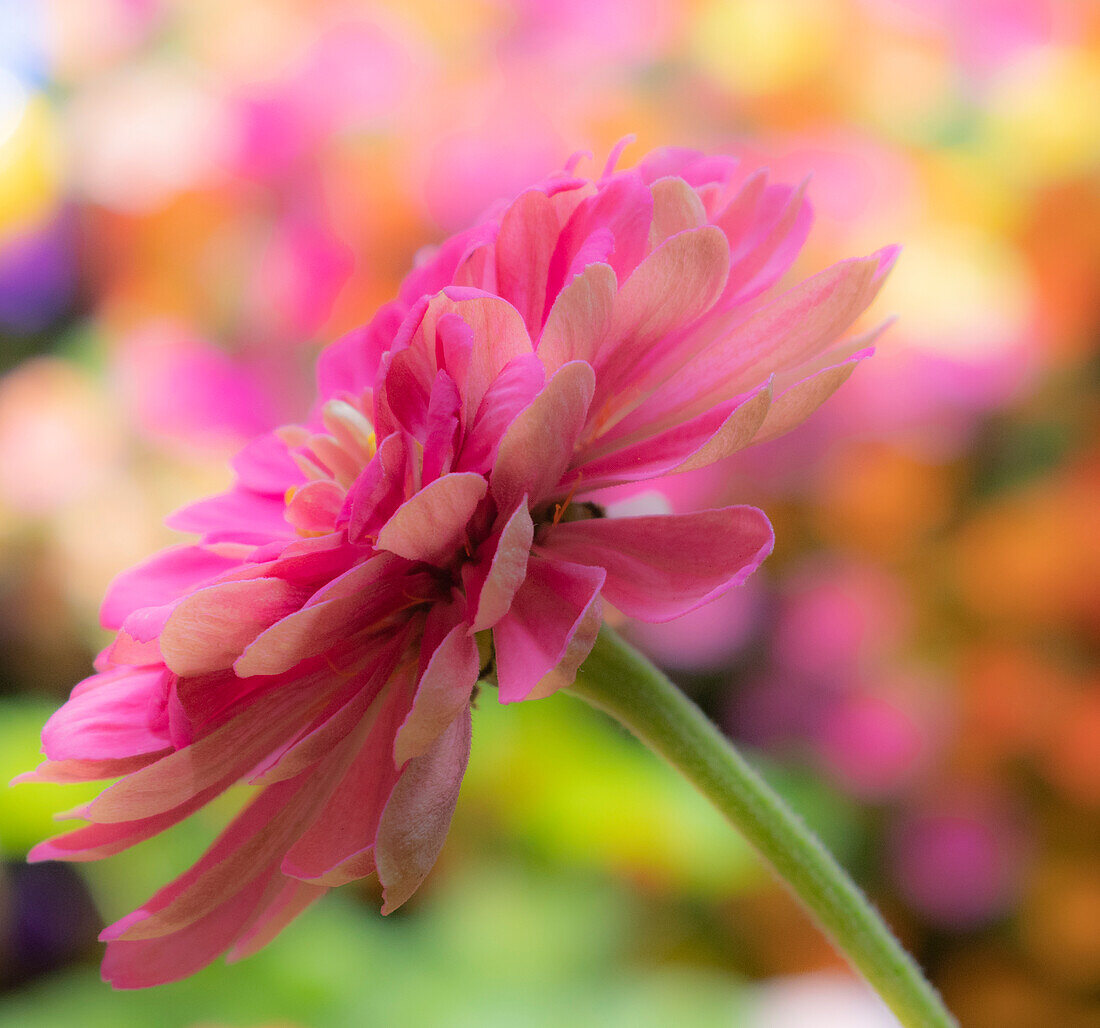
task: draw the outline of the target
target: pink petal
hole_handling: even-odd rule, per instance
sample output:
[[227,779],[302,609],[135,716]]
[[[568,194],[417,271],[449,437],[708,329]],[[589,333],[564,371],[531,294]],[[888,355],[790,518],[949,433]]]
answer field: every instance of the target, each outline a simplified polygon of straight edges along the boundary
[[256,636],[233,665],[234,673],[242,678],[283,673],[310,657],[322,653],[357,632],[367,630],[409,602],[408,591],[426,586],[420,577],[405,574],[407,564],[387,553],[382,553],[354,567],[314,595],[298,610],[286,616]]
[[541,326],[544,312],[547,278],[550,261],[557,242],[559,227],[555,210],[549,198],[540,190],[530,190],[519,197],[509,208],[502,219],[496,243],[496,277],[498,292],[519,311],[531,335],[536,336]]
[[276,433],[268,433],[256,438],[242,449],[231,461],[240,487],[247,491],[274,496],[281,499],[289,486],[299,484],[304,480],[302,473],[291,457],[285,442]]
[[545,384],[545,374],[542,364],[534,354],[527,354],[513,359],[505,366],[486,392],[465,439],[455,470],[487,473],[495,460],[502,436],[517,414],[529,404]]
[[[102,932],[100,937],[103,941],[148,939],[168,936],[190,926],[220,908],[234,905],[233,897],[251,882],[268,877],[287,848],[302,832],[329,798],[353,751],[350,742],[339,747],[311,775],[277,783],[263,790],[234,820],[197,863],[136,910]],[[237,921],[238,932],[245,919]]]
[[394,432],[383,439],[374,458],[349,491],[342,517],[346,516],[348,520],[347,530],[349,539],[354,543],[373,536],[398,507],[403,500],[407,455],[406,444],[399,432]]
[[500,510],[513,510],[525,493],[534,503],[549,497],[564,473],[585,422],[595,386],[595,378],[592,368],[582,361],[572,361],[559,369],[528,407],[517,416],[502,439],[491,477],[493,495]]
[[745,580],[772,550],[775,535],[764,513],[749,506],[735,506],[689,514],[600,519],[558,523],[541,536],[536,552],[548,558],[601,567],[607,572],[601,594],[624,614],[647,621],[666,621],[691,611]]
[[89,804],[84,816],[98,824],[138,820],[164,813],[190,800],[195,794],[215,785],[227,787],[320,710],[340,681],[329,671],[283,683],[279,688],[252,701],[244,711],[200,739],[121,779]]
[[292,586],[281,578],[261,578],[247,581],[221,583],[191,594],[176,607],[161,632],[159,643],[166,665],[181,676],[194,676],[230,667],[261,632],[300,607],[305,597],[302,590]]
[[470,628],[470,632],[478,632],[491,627],[506,614],[526,574],[528,557],[534,533],[534,527],[524,496],[499,533],[482,544],[482,550],[493,554],[491,558],[470,566],[469,574],[464,574],[464,582],[469,600],[476,613]]
[[51,760],[80,759],[85,760],[114,759],[163,750],[171,744],[165,732],[150,728],[150,709],[164,694],[167,671],[154,666],[148,669],[122,669],[95,676],[100,681],[97,688],[78,691],[48,720],[42,731],[43,748]]
[[605,578],[603,569],[531,556],[524,585],[517,592],[510,611],[493,628],[500,702],[509,703],[527,698],[546,676],[564,663],[571,665],[573,673],[593,646],[599,623],[599,594]]
[[383,886],[383,913],[388,914],[403,904],[419,886],[433,866],[448,832],[470,751],[471,719],[468,702],[428,751],[410,761],[388,801],[377,831],[375,858],[379,879]]
[[753,388],[770,375],[799,365],[836,341],[874,298],[880,255],[842,262],[791,290],[749,318],[676,372],[617,427],[617,434],[636,436],[667,428],[691,418],[733,394]]
[[315,902],[327,893],[329,889],[292,879],[287,879],[280,874],[273,877],[279,888],[274,898],[261,908],[260,912],[238,937],[226,955],[226,963],[232,963],[250,956],[268,944],[288,925]]
[[397,733],[393,752],[394,760],[399,766],[426,752],[440,735],[470,703],[471,694],[478,677],[479,661],[477,645],[465,623],[460,623],[452,629],[435,650],[419,681],[412,707]]
[[376,546],[411,560],[443,565],[451,562],[466,543],[467,524],[487,490],[487,483],[481,475],[467,472],[459,472],[446,475],[429,484],[400,506],[379,532]]
[[271,877],[270,873],[252,880],[226,902],[181,929],[163,937],[133,941],[111,941],[107,947],[102,966],[103,979],[118,989],[132,989],[149,987],[179,980],[192,974],[209,964],[229,946],[239,934],[265,893]]
[[192,545],[182,545],[169,548],[117,576],[110,585],[100,611],[101,624],[109,628],[118,628],[129,614],[140,608],[164,605],[199,586],[207,583],[240,564],[241,560],[212,552],[209,548]]
[[226,541],[260,544],[275,540],[289,540],[294,538],[293,529],[285,522],[283,498],[259,494],[237,487],[227,492],[187,506],[169,516],[164,523],[178,531],[199,533],[208,543]]
[[567,274],[574,264],[574,258],[581,246],[596,230],[607,230],[614,240],[614,248],[609,261],[620,281],[625,280],[645,255],[654,202],[648,188],[635,170],[618,175],[577,206],[560,235],[548,274],[547,298],[550,303],[569,280]]

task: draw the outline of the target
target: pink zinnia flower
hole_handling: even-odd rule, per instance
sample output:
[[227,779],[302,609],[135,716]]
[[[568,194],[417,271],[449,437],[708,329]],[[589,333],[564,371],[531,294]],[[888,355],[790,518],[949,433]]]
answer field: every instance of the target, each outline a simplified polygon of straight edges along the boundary
[[599,489],[698,467],[795,426],[838,387],[867,349],[828,350],[871,301],[892,258],[890,251],[840,264],[768,304],[758,300],[790,264],[805,237],[810,215],[800,192],[743,172],[732,160],[670,149],[593,182],[567,172],[553,176],[435,251],[368,327],[330,347],[320,362],[320,400],[312,422],[258,439],[236,458],[237,484],[228,492],[174,514],[172,526],[202,535],[199,544],[172,547],[114,581],[101,614],[119,636],[43,731],[47,761],[31,776],[50,781],[120,779],[76,814],[90,824],[35,848],[30,859],[94,859],[118,852],[181,820],[238,781],[252,782],[257,794],[196,865],[106,932],[104,975],[118,987],[139,987],[189,975],[227,949],[234,959],[258,949],[330,887],[377,872],[388,912],[404,902],[429,872],[447,831],[469,752],[471,693],[491,663],[502,703],[542,696],[568,684],[593,645],[604,600],[630,616],[659,622],[684,614],[744,580],[772,549],[773,533],[763,512],[743,505],[680,515],[607,518],[599,505]]

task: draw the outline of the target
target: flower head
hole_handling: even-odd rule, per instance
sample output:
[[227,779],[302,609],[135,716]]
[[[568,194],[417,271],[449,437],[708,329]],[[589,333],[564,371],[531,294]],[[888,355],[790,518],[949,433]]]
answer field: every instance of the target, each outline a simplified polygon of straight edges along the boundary
[[593,182],[567,171],[549,178],[435,250],[366,328],[334,344],[321,358],[319,402],[311,422],[260,438],[238,455],[233,489],[175,514],[170,524],[202,539],[163,552],[114,581],[101,613],[118,637],[43,731],[47,761],[31,776],[56,781],[119,778],[77,814],[90,824],[35,848],[31,859],[94,859],[120,851],[178,822],[239,780],[254,783],[255,797],[194,867],[106,931],[105,976],[120,987],[149,985],[187,975],[225,951],[237,958],[262,946],[329,887],[377,872],[388,912],[405,901],[429,872],[447,831],[469,752],[471,695],[491,662],[503,703],[538,697],[569,683],[594,643],[604,601],[641,620],[668,621],[745,580],[771,550],[773,534],[763,512],[743,506],[668,516],[605,517],[599,490],[699,467],[795,426],[840,385],[867,351],[866,339],[831,349],[875,295],[893,253],[844,262],[770,302],[761,299],[793,261],[811,218],[800,190],[771,184],[728,159],[669,149]]

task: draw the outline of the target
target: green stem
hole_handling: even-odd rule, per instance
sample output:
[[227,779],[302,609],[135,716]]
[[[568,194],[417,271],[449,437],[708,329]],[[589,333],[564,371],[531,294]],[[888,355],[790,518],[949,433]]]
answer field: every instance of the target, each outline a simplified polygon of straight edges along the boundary
[[616,719],[691,781],[760,852],[854,967],[870,982],[906,1028],[957,1028],[957,1022],[861,891],[799,818],[762,779],[692,701],[648,661],[605,624],[571,691]]

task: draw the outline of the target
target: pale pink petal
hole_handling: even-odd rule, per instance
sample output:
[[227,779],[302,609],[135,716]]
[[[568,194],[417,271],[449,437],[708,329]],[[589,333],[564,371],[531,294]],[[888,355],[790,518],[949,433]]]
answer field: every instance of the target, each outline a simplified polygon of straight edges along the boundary
[[568,465],[586,419],[595,384],[595,377],[591,367],[583,361],[574,361],[561,367],[527,408],[516,417],[502,439],[491,476],[492,492],[500,510],[513,510],[522,496],[545,497],[554,489]]
[[614,271],[607,263],[590,263],[561,290],[549,312],[537,349],[537,355],[549,374],[570,361],[581,360],[592,363],[599,346],[610,330],[613,307],[618,288]]
[[468,472],[456,472],[442,477],[426,486],[401,505],[379,532],[376,546],[410,560],[438,564],[448,564],[466,543],[467,524],[487,490],[487,483],[481,475]]
[[247,581],[227,582],[205,588],[185,598],[173,611],[160,634],[159,645],[167,666],[181,676],[194,676],[230,667],[246,648],[262,631],[300,607],[305,598],[304,592],[280,578],[260,578]]
[[707,224],[707,215],[697,192],[683,179],[677,176],[668,176],[655,181],[649,186],[653,199],[653,217],[649,237],[649,246],[652,251],[670,237],[684,231],[698,228]]
[[621,287],[615,300],[608,340],[601,346],[594,359],[598,387],[593,400],[600,420],[632,399],[632,388],[640,367],[660,361],[669,356],[669,340],[676,331],[687,328],[711,308],[723,289],[729,269],[729,248],[723,233],[713,225],[680,233],[668,239],[642,261]]
[[506,703],[525,699],[545,677],[568,658],[574,659],[582,649],[585,656],[595,640],[595,631],[588,630],[599,609],[599,596],[605,577],[603,569],[531,556],[527,577],[516,595],[509,613],[494,626],[493,633],[500,701]]
[[675,425],[699,414],[730,396],[757,386],[770,375],[801,364],[836,341],[872,300],[877,290],[879,254],[860,260],[844,261],[796,287],[730,331],[671,376],[616,428],[616,436],[631,438]]
[[388,914],[403,904],[416,890],[432,868],[446,838],[470,753],[471,719],[468,703],[437,738],[429,750],[411,760],[390,796],[378,828],[374,857],[384,896],[383,914]]
[[774,535],[765,514],[753,507],[735,506],[689,514],[584,520],[560,523],[544,532],[535,551],[545,557],[604,568],[607,576],[601,591],[605,599],[626,614],[647,621],[666,621],[686,613],[744,581],[773,549]]
[[821,370],[794,384],[776,397],[753,442],[764,442],[784,434],[798,426],[846,381],[861,361],[872,355],[873,350],[867,349],[856,354],[847,361]]
[[481,548],[492,557],[481,557],[479,563],[468,566],[469,572],[464,572],[464,582],[470,604],[476,612],[470,627],[472,633],[492,627],[508,610],[526,574],[528,556],[534,533],[534,527],[524,496],[499,533],[495,533]]
[[232,666],[238,677],[282,674],[308,658],[327,651],[340,640],[369,629],[409,601],[409,591],[423,587],[422,577],[404,575],[401,561],[388,554],[380,554],[346,572],[312,597],[298,610],[281,619],[253,639]]
[[[639,481],[673,473],[680,473],[709,465],[747,446],[755,437],[767,413],[771,400],[770,386],[766,385],[748,396],[721,404],[695,418],[659,434],[594,458],[583,450],[577,457],[575,466],[566,477],[565,484],[576,483],[585,491],[633,481]],[[603,440],[600,449],[611,449],[611,443]]]
[[420,678],[412,707],[397,733],[393,749],[393,759],[399,766],[427,751],[447,726],[453,722],[463,708],[469,706],[471,694],[478,677],[479,661],[477,645],[465,623],[460,623],[452,629],[435,650]]
[[295,490],[286,504],[284,514],[286,521],[302,534],[323,534],[333,531],[345,500],[345,491],[334,481],[325,479],[309,482]]
[[399,725],[408,712],[411,699],[403,678],[394,678],[383,690],[349,741],[357,751],[326,801],[315,806],[309,827],[286,852],[281,865],[283,873],[321,885],[334,886],[347,881],[339,871],[340,865],[373,846],[382,812],[401,773],[393,758],[393,740]]

